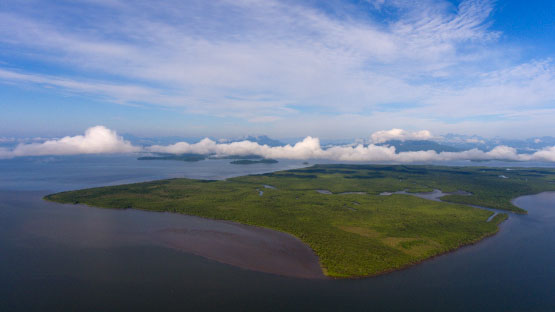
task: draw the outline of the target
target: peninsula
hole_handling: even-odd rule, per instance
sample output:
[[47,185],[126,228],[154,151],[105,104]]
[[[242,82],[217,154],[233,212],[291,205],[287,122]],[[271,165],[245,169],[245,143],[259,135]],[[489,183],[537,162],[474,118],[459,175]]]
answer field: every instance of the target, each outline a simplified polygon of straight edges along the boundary
[[[511,199],[523,195],[555,190],[555,170],[548,169],[420,166],[383,165],[317,165],[307,168],[218,180],[172,179],[124,185],[94,188],[47,195],[45,199],[62,203],[84,204],[108,208],[128,208],[179,213],[264,227],[292,234],[311,247],[318,257],[324,274],[331,277],[344,278],[371,276],[403,268],[432,257],[478,241],[497,232],[499,224],[508,217],[506,213],[500,213],[491,218],[494,212],[470,206],[475,205],[518,213],[527,213],[511,203]],[[442,196],[441,201],[434,201],[410,195],[416,193],[431,192],[438,189],[451,195]],[[407,191],[403,194],[392,194],[399,191]]]

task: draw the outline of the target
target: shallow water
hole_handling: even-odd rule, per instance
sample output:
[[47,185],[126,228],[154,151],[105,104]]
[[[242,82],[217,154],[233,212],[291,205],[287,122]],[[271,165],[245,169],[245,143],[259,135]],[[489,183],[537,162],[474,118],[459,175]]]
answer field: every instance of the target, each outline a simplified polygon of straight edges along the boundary
[[[152,233],[161,229],[186,229],[193,234],[201,234],[190,229],[207,230],[205,220],[200,218],[186,219],[170,214],[128,210],[123,211],[80,206],[62,205],[36,200],[45,192],[180,176],[214,178],[264,172],[265,168],[241,167],[206,161],[197,163],[165,162],[134,162],[132,157],[84,157],[0,161],[0,188],[5,196],[0,202],[0,311],[49,311],[53,310],[106,311],[136,310],[235,311],[253,310],[282,311],[299,310],[338,311],[343,310],[370,311],[552,311],[555,306],[555,225],[555,192],[517,198],[514,203],[529,211],[528,215],[512,215],[502,224],[500,233],[479,243],[433,259],[405,270],[372,278],[353,280],[316,280],[292,278],[246,270],[184,252],[161,243]],[[301,162],[279,162],[280,168],[303,166]],[[161,235],[180,233],[168,230]]]
[[322,190],[318,189],[320,190],[315,190],[317,193],[329,195],[333,194],[331,191],[327,190]]
[[7,213],[20,215],[24,221],[20,223],[18,228],[12,231],[11,235],[21,242],[25,238],[37,238],[72,248],[109,248],[133,245],[150,246],[165,246],[236,266],[253,270],[288,276],[308,278],[324,278],[316,256],[310,248],[297,239],[287,234],[258,227],[248,226],[231,222],[212,220],[191,216],[168,213],[156,213],[131,209],[100,209],[83,205],[63,205],[42,200],[45,193],[28,191],[0,191],[0,206]]

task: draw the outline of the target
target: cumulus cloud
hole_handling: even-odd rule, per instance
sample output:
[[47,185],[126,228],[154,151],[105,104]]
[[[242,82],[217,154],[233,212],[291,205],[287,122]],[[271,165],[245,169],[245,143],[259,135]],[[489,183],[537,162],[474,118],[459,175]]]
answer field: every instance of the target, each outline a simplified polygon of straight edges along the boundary
[[156,145],[148,147],[147,151],[179,154],[184,153],[214,154],[219,156],[232,155],[248,155],[253,154],[268,158],[303,159],[323,159],[341,161],[370,162],[398,162],[402,163],[419,162],[430,162],[464,160],[493,160],[497,159],[504,160],[527,161],[555,161],[555,147],[547,148],[532,154],[518,154],[515,148],[504,146],[498,146],[487,152],[475,149],[459,152],[436,152],[432,150],[404,152],[397,153],[394,147],[371,144],[367,145],[359,144],[355,146],[334,146],[326,149],[322,147],[318,138],[308,137],[296,144],[276,147],[271,147],[267,145],[261,145],[255,142],[245,141],[229,143],[218,143],[207,138],[193,144],[182,142],[166,146]]
[[372,134],[371,137],[372,142],[376,144],[382,143],[391,140],[399,140],[403,141],[408,140],[428,140],[434,138],[429,130],[424,130],[412,132],[401,129],[393,128],[395,129],[387,130],[377,131]]
[[52,139],[41,143],[21,144],[17,145],[14,149],[8,149],[6,148],[0,149],[0,158],[8,158],[20,156],[60,155],[89,154],[112,153],[121,153],[136,152],[141,150],[141,148],[134,146],[129,142],[125,140],[115,132],[103,126],[97,126],[87,129],[84,135],[71,136],[67,136],[60,139]]
[[555,146],[551,146],[553,147],[548,147],[534,153],[530,158],[532,160],[546,161],[551,162],[555,162]]

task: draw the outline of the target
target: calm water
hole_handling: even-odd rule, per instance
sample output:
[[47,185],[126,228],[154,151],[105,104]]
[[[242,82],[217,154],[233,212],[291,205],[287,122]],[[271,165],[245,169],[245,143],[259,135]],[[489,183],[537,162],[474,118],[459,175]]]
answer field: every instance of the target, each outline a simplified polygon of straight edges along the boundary
[[351,309],[357,311],[555,311],[555,192],[518,198],[515,203],[530,212],[525,216],[510,215],[499,234],[480,243],[431,260],[405,270],[373,278],[354,280],[311,280],[290,278],[240,269],[156,244],[144,233],[163,224],[192,226],[189,219],[165,213],[153,213],[131,210],[124,211],[54,204],[40,200],[42,195],[56,191],[171,177],[222,178],[250,173],[258,173],[304,166],[301,161],[285,161],[272,165],[233,166],[223,159],[191,163],[164,161],[137,161],[131,156],[91,156],[87,157],[50,157],[0,160],[0,311],[117,311],[126,310],[233,311],[256,310],[278,311],[301,310],[335,311]]

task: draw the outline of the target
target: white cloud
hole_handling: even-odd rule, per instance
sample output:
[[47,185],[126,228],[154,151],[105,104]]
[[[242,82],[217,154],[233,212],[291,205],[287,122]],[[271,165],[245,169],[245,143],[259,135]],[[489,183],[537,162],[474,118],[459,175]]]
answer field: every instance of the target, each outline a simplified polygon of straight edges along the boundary
[[470,138],[463,140],[468,143],[476,143],[485,144],[485,141],[477,138]]
[[[325,12],[297,1],[166,1],[154,4],[148,2],[104,0],[96,3],[111,6],[109,17],[94,4],[83,13],[68,1],[37,5],[41,18],[32,10],[27,11],[16,1],[0,9],[0,48],[18,58],[30,57],[32,61],[61,69],[54,74],[15,70],[16,66],[9,64],[0,69],[0,81],[24,85],[35,84],[88,95],[93,94],[120,103],[139,102],[177,108],[190,114],[240,118],[255,124],[266,122],[274,123],[300,115],[307,123],[329,125],[308,112],[320,111],[374,116],[395,103],[405,118],[399,126],[429,123],[434,131],[443,126],[436,121],[451,118],[454,112],[462,120],[448,121],[460,126],[465,118],[492,115],[507,119],[505,129],[517,129],[513,119],[538,120],[526,113],[548,107],[555,101],[553,60],[510,62],[519,56],[513,49],[495,45],[500,33],[489,29],[493,0],[464,0],[456,7],[446,1],[395,1],[369,0],[371,6],[397,13],[384,21],[371,19],[366,13],[364,19],[342,6],[339,12]],[[67,20],[59,17],[59,11],[74,13],[78,11],[82,27],[68,27]],[[472,129],[491,127],[489,121],[466,127]],[[51,10],[40,10],[43,5]]]
[[20,156],[60,155],[89,154],[112,153],[123,153],[136,152],[141,150],[141,148],[133,146],[130,142],[126,141],[114,131],[102,126],[97,126],[87,129],[84,135],[71,136],[67,136],[60,139],[52,139],[41,143],[21,144],[17,145],[14,149],[0,149],[0,158],[8,158]]
[[215,154],[220,156],[229,155],[258,155],[268,158],[303,159],[322,159],[342,161],[371,162],[398,162],[402,163],[419,162],[435,162],[461,160],[493,160],[497,159],[504,160],[529,161],[555,161],[555,147],[547,148],[532,154],[518,154],[515,148],[504,146],[498,146],[487,152],[476,149],[460,152],[442,152],[438,153],[432,150],[396,153],[395,148],[387,146],[380,146],[372,144],[365,146],[361,144],[354,146],[335,146],[327,149],[323,149],[318,138],[308,137],[296,144],[277,147],[272,147],[248,141],[228,143],[218,143],[207,138],[193,144],[182,142],[166,146],[155,145],[147,148],[147,151],[179,154],[184,153]]
[[[231,155],[259,155],[267,158],[300,159],[321,159],[341,161],[370,162],[397,162],[401,163],[422,162],[435,162],[459,160],[487,160],[498,159],[522,161],[540,161],[555,162],[555,146],[546,148],[531,154],[518,154],[515,148],[504,146],[498,146],[487,152],[476,149],[460,152],[452,152],[418,151],[397,153],[394,147],[380,146],[373,144],[366,145],[360,144],[353,146],[334,146],[330,148],[322,148],[319,138],[307,137],[293,145],[273,147],[249,141],[226,143],[219,143],[207,138],[193,144],[182,142],[166,146],[156,145],[143,148],[135,146],[125,140],[114,131],[102,126],[88,128],[84,135],[69,136],[59,139],[51,139],[41,143],[19,144],[14,149],[0,148],[0,158],[8,158],[22,156],[92,154],[110,153],[155,152],[178,154],[186,153],[213,154],[220,156]],[[426,132],[412,132],[405,136],[416,137],[432,136]]]
[[377,131],[372,134],[371,137],[372,142],[376,144],[385,142],[391,140],[398,140],[402,141],[409,140],[428,140],[434,138],[429,130],[424,130],[412,132],[401,129],[393,128],[395,129]]
[[468,84],[464,87],[446,87],[439,90],[424,101],[428,103],[427,110],[434,110],[434,114],[439,118],[456,116],[458,119],[485,116],[504,117],[505,122],[516,117],[526,116],[541,108],[547,109],[552,107],[555,102],[555,88],[551,87],[555,84],[555,66],[550,58],[542,61],[534,61],[493,71],[485,72],[477,76],[474,83]]
[[88,81],[81,81],[73,79],[60,78],[46,75],[28,74],[11,71],[0,68],[0,80],[21,83],[29,83],[41,85],[48,87],[52,87],[61,88],[62,90],[77,93],[93,94],[97,95],[106,96],[118,102],[124,103],[127,102],[144,102],[158,97],[155,91],[149,88],[132,85],[119,84]]
[[555,146],[551,146],[553,147],[548,147],[536,152],[530,156],[530,160],[546,161],[551,162],[555,162]]

